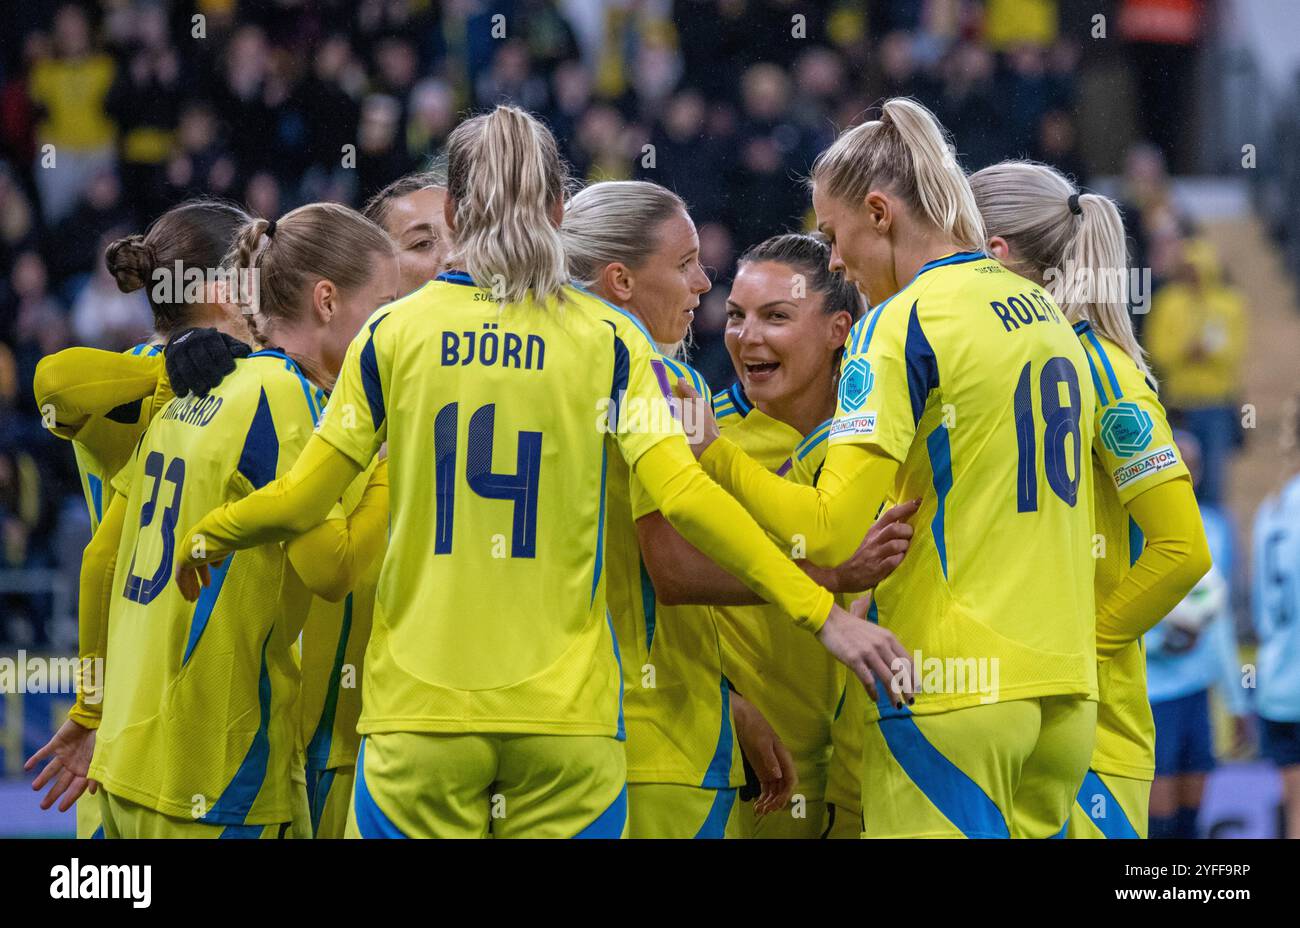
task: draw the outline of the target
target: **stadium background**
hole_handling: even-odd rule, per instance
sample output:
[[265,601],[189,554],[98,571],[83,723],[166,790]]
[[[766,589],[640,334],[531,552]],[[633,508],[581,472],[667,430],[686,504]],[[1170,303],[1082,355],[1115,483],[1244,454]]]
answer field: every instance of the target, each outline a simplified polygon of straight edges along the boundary
[[[1300,88],[1300,3],[1284,0],[443,0],[101,0],[97,3],[6,3],[0,14],[0,655],[75,653],[76,569],[90,530],[70,448],[43,430],[30,387],[39,358],[73,344],[120,350],[140,341],[151,325],[144,293],[121,294],[102,266],[103,247],[187,197],[204,193],[233,198],[269,218],[308,201],[330,198],[355,205],[393,179],[436,160],[461,113],[506,100],[544,116],[579,179],[650,179],[677,190],[690,206],[715,286],[697,314],[692,360],[716,388],[731,382],[731,368],[721,341],[724,301],[736,254],[772,233],[805,225],[810,203],[800,179],[833,136],[883,97],[906,94],[928,104],[950,130],[969,170],[1012,156],[1044,160],[1123,203],[1135,268],[1151,270],[1154,295],[1136,321],[1167,385],[1183,362],[1150,337],[1149,320],[1212,296],[1228,305],[1246,349],[1224,354],[1211,396],[1163,395],[1175,419],[1194,430],[1225,478],[1202,502],[1219,505],[1237,527],[1233,606],[1244,661],[1250,658],[1247,532],[1257,504],[1285,476],[1277,444],[1297,386],[1300,323],[1294,291],[1300,251]],[[39,812],[20,765],[62,719],[69,695],[0,693],[0,834],[72,833],[72,816]],[[1220,769],[1210,784],[1201,830],[1217,835],[1276,834],[1277,776],[1246,753]]]

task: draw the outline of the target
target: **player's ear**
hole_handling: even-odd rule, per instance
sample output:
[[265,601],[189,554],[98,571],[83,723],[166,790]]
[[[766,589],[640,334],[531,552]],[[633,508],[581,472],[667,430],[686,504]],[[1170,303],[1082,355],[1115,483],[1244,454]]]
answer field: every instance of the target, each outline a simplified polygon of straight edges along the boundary
[[315,285],[312,292],[313,312],[318,322],[323,325],[329,323],[337,308],[338,292],[333,282],[327,279],[320,279]]
[[887,235],[892,225],[894,205],[888,196],[877,190],[872,190],[864,197],[863,206],[866,211],[868,226],[881,235]]
[[1004,238],[1000,236],[993,236],[988,239],[986,251],[999,262],[1005,264],[1009,261],[1011,254],[1010,246]]
[[455,214],[457,201],[448,191],[444,197],[442,209],[444,222],[449,232],[455,233]]
[[832,351],[843,347],[853,323],[851,315],[844,311],[838,311],[830,317],[828,328],[828,346]]
[[600,282],[602,291],[610,296],[612,301],[622,305],[630,301],[632,293],[633,281],[630,270],[620,262],[612,262],[605,266],[600,275]]

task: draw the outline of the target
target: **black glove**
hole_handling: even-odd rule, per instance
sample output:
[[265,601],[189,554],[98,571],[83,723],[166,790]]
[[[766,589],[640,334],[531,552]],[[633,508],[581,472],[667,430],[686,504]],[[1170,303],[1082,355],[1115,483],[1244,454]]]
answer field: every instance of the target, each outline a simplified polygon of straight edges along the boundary
[[235,359],[245,357],[251,353],[251,348],[244,343],[213,328],[190,328],[171,337],[164,351],[166,372],[175,395],[179,397],[192,393],[204,397],[235,369]]

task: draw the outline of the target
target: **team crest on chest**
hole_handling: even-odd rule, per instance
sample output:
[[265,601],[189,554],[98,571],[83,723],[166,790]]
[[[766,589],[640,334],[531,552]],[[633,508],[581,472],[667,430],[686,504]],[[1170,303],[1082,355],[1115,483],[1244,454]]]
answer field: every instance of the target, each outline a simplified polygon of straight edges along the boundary
[[1150,414],[1133,403],[1128,401],[1119,403],[1105,412],[1102,417],[1101,428],[1101,437],[1106,448],[1119,457],[1128,458],[1143,450],[1149,445],[1153,432],[1153,422]]
[[874,385],[874,375],[866,358],[858,357],[850,360],[843,370],[839,386],[839,403],[844,412],[854,412],[863,406]]

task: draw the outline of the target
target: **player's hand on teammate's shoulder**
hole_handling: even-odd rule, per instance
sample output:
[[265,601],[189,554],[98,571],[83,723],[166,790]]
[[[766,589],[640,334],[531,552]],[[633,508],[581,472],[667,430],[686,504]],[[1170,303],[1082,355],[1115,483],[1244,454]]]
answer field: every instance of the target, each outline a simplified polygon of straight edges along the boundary
[[908,521],[918,510],[921,501],[917,498],[896,505],[885,511],[870,528],[859,547],[850,558],[833,570],[835,585],[833,592],[858,592],[872,589],[899,566],[907,553],[914,530]]
[[866,605],[870,597],[865,597],[854,604],[853,614],[835,604],[817,636],[825,648],[857,675],[873,701],[879,700],[878,682],[887,686],[892,704],[897,708],[913,701],[913,677],[910,657],[893,633],[877,624],[864,620]]
[[679,379],[673,386],[675,396],[680,402],[692,404],[692,414],[683,418],[688,427],[687,437],[697,461],[719,435],[719,429],[711,405],[684,379]]
[[98,782],[87,778],[95,741],[95,731],[68,718],[49,741],[25,762],[24,771],[31,772],[41,760],[48,761],[32,783],[33,790],[39,791],[48,784],[52,784],[41,802],[41,808],[46,811],[59,799],[59,812],[66,812],[87,789],[93,794],[97,791]]
[[164,349],[164,358],[167,375],[175,395],[181,397],[191,394],[204,397],[235,369],[235,360],[251,354],[251,348],[246,344],[214,328],[190,328],[173,335]]

